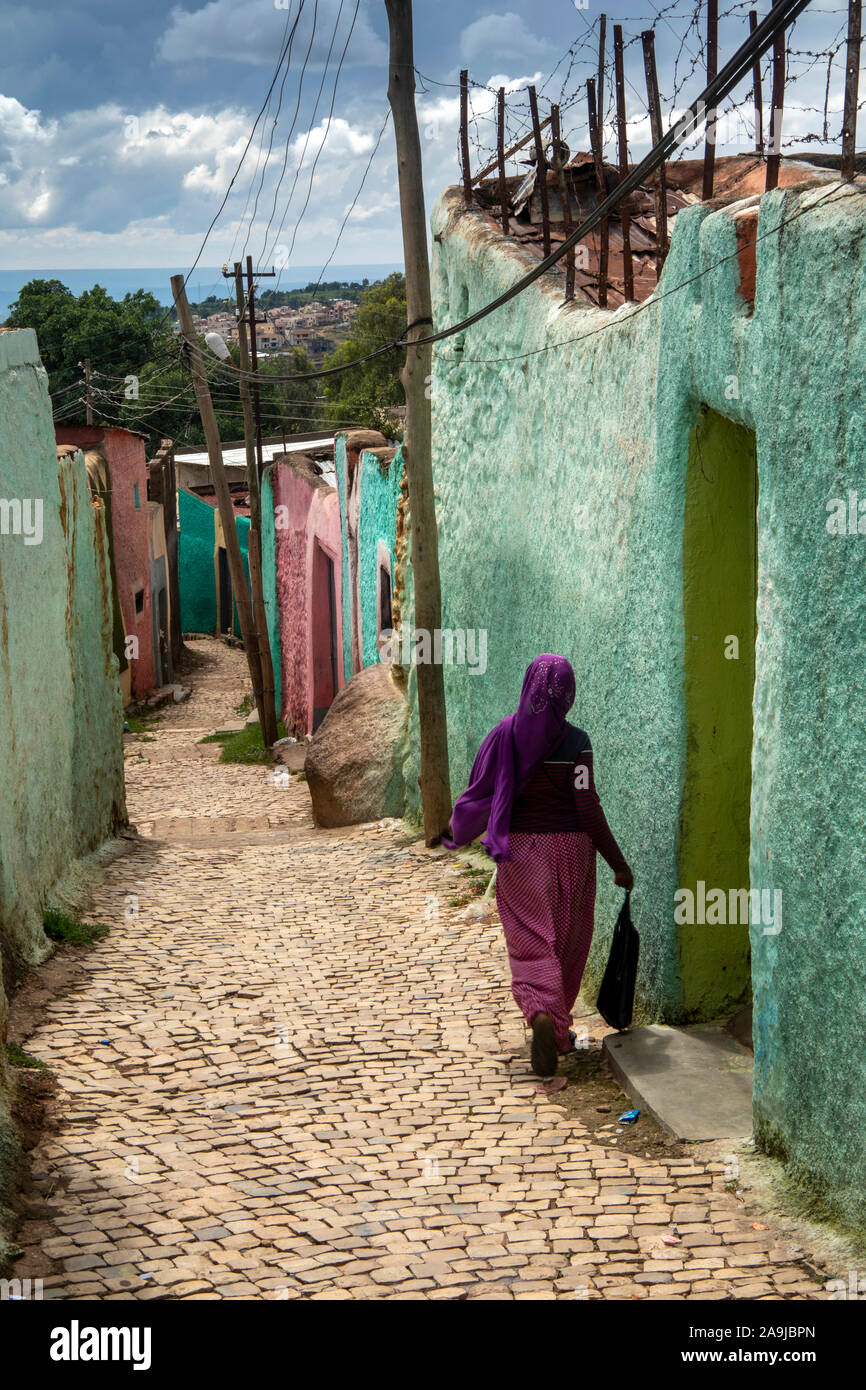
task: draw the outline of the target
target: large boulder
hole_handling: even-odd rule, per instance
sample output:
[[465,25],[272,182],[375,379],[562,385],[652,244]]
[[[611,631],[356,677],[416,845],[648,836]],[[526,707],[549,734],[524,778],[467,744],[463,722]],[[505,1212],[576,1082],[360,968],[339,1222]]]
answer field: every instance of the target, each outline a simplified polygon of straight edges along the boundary
[[408,703],[404,677],[399,668],[383,662],[359,671],[338,694],[308,746],[304,767],[317,825],[329,828],[403,815],[404,805],[402,761],[408,718]]

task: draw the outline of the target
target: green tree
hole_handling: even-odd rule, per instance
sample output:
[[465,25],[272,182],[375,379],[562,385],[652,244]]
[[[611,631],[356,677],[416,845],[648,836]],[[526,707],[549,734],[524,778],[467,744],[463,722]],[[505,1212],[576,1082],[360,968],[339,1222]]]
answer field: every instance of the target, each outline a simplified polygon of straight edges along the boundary
[[[403,391],[399,376],[405,357],[405,349],[396,349],[356,368],[322,380],[330,420],[336,425],[352,424],[377,429],[392,438],[400,434],[392,409],[403,404]],[[365,289],[348,340],[325,359],[325,367],[341,365],[355,361],[401,335],[406,325],[405,276],[401,273],[393,273],[384,280]]]
[[[84,381],[82,364],[89,356],[95,374],[94,385],[97,389],[121,387],[126,376],[141,376],[155,359],[165,360],[172,349],[172,335],[162,307],[153,295],[141,290],[115,301],[99,284],[76,297],[61,281],[35,279],[23,287],[6,321],[8,328],[32,327],[37,334],[41,359],[49,375],[50,389],[57,399],[60,392],[71,401],[76,393],[66,389]],[[80,410],[64,414],[65,421],[84,422],[84,406]]]
[[314,368],[304,348],[294,347],[290,352],[269,358],[259,363],[261,411],[264,434],[279,433],[281,429],[287,434],[309,433],[324,427],[325,410],[316,380],[284,381],[267,381],[272,377],[290,377],[295,373],[303,376],[312,372]]

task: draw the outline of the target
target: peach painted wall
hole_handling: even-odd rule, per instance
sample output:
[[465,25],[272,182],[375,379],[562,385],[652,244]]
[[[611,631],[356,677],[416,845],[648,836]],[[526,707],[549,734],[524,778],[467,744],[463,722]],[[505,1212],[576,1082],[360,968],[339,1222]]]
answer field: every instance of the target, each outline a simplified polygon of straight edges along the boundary
[[320,659],[328,640],[328,632],[313,629],[313,576],[317,545],[333,560],[337,632],[336,643],[337,691],[344,685],[341,627],[342,595],[341,528],[337,490],[296,472],[290,465],[279,462],[272,467],[275,526],[277,603],[279,608],[282,687],[282,717],[288,732],[300,736],[312,731],[314,704],[314,639]]

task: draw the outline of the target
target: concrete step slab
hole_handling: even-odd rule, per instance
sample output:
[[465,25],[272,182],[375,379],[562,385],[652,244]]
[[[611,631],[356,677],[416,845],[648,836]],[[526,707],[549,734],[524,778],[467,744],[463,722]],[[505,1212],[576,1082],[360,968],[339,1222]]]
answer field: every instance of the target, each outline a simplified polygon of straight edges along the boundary
[[618,1083],[642,1110],[647,1110],[668,1133],[681,1140],[700,1141],[747,1138],[752,1133],[752,1054],[718,1025],[702,1025],[680,1029],[657,1024],[606,1036],[602,1050]]

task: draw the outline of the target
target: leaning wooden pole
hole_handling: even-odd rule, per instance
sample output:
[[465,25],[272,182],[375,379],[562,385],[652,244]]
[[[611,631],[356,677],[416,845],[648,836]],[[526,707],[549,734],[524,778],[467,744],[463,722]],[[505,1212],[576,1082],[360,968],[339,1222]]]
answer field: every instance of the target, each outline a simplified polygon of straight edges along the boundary
[[230,491],[223,465],[221,440],[203,362],[199,353],[191,310],[187,299],[183,274],[170,277],[181,333],[189,351],[189,363],[206,442],[210,471],[214,486],[233,591],[255,699],[264,732],[264,718],[261,667],[252,605],[243,567],[235,514]]
[[849,0],[849,13],[847,43],[846,74],[842,139],[842,158],[840,171],[842,179],[849,181],[853,179],[855,171],[855,149],[860,58],[862,5],[861,0]]
[[[406,361],[402,374],[407,410],[405,451],[411,528],[416,630],[432,635],[441,628],[441,593],[432,462],[431,407],[428,390],[432,365],[432,345],[413,346],[414,340],[428,333],[433,324],[420,142],[415,104],[412,10],[411,0],[385,0],[390,36],[388,97],[394,119],[405,265],[408,327]],[[416,665],[420,732],[420,784],[426,844],[438,843],[450,820],[451,806],[443,664],[429,661]]]
[[250,528],[248,542],[248,562],[253,609],[262,676],[262,702],[260,716],[264,745],[270,747],[278,737],[274,674],[264,601],[261,556],[261,496],[257,444],[258,438],[248,377],[250,370],[250,358],[247,334],[247,304],[245,299],[243,268],[241,262],[234,262],[234,273],[238,326],[239,362],[240,371],[239,386],[244,427],[247,479],[250,501]]

